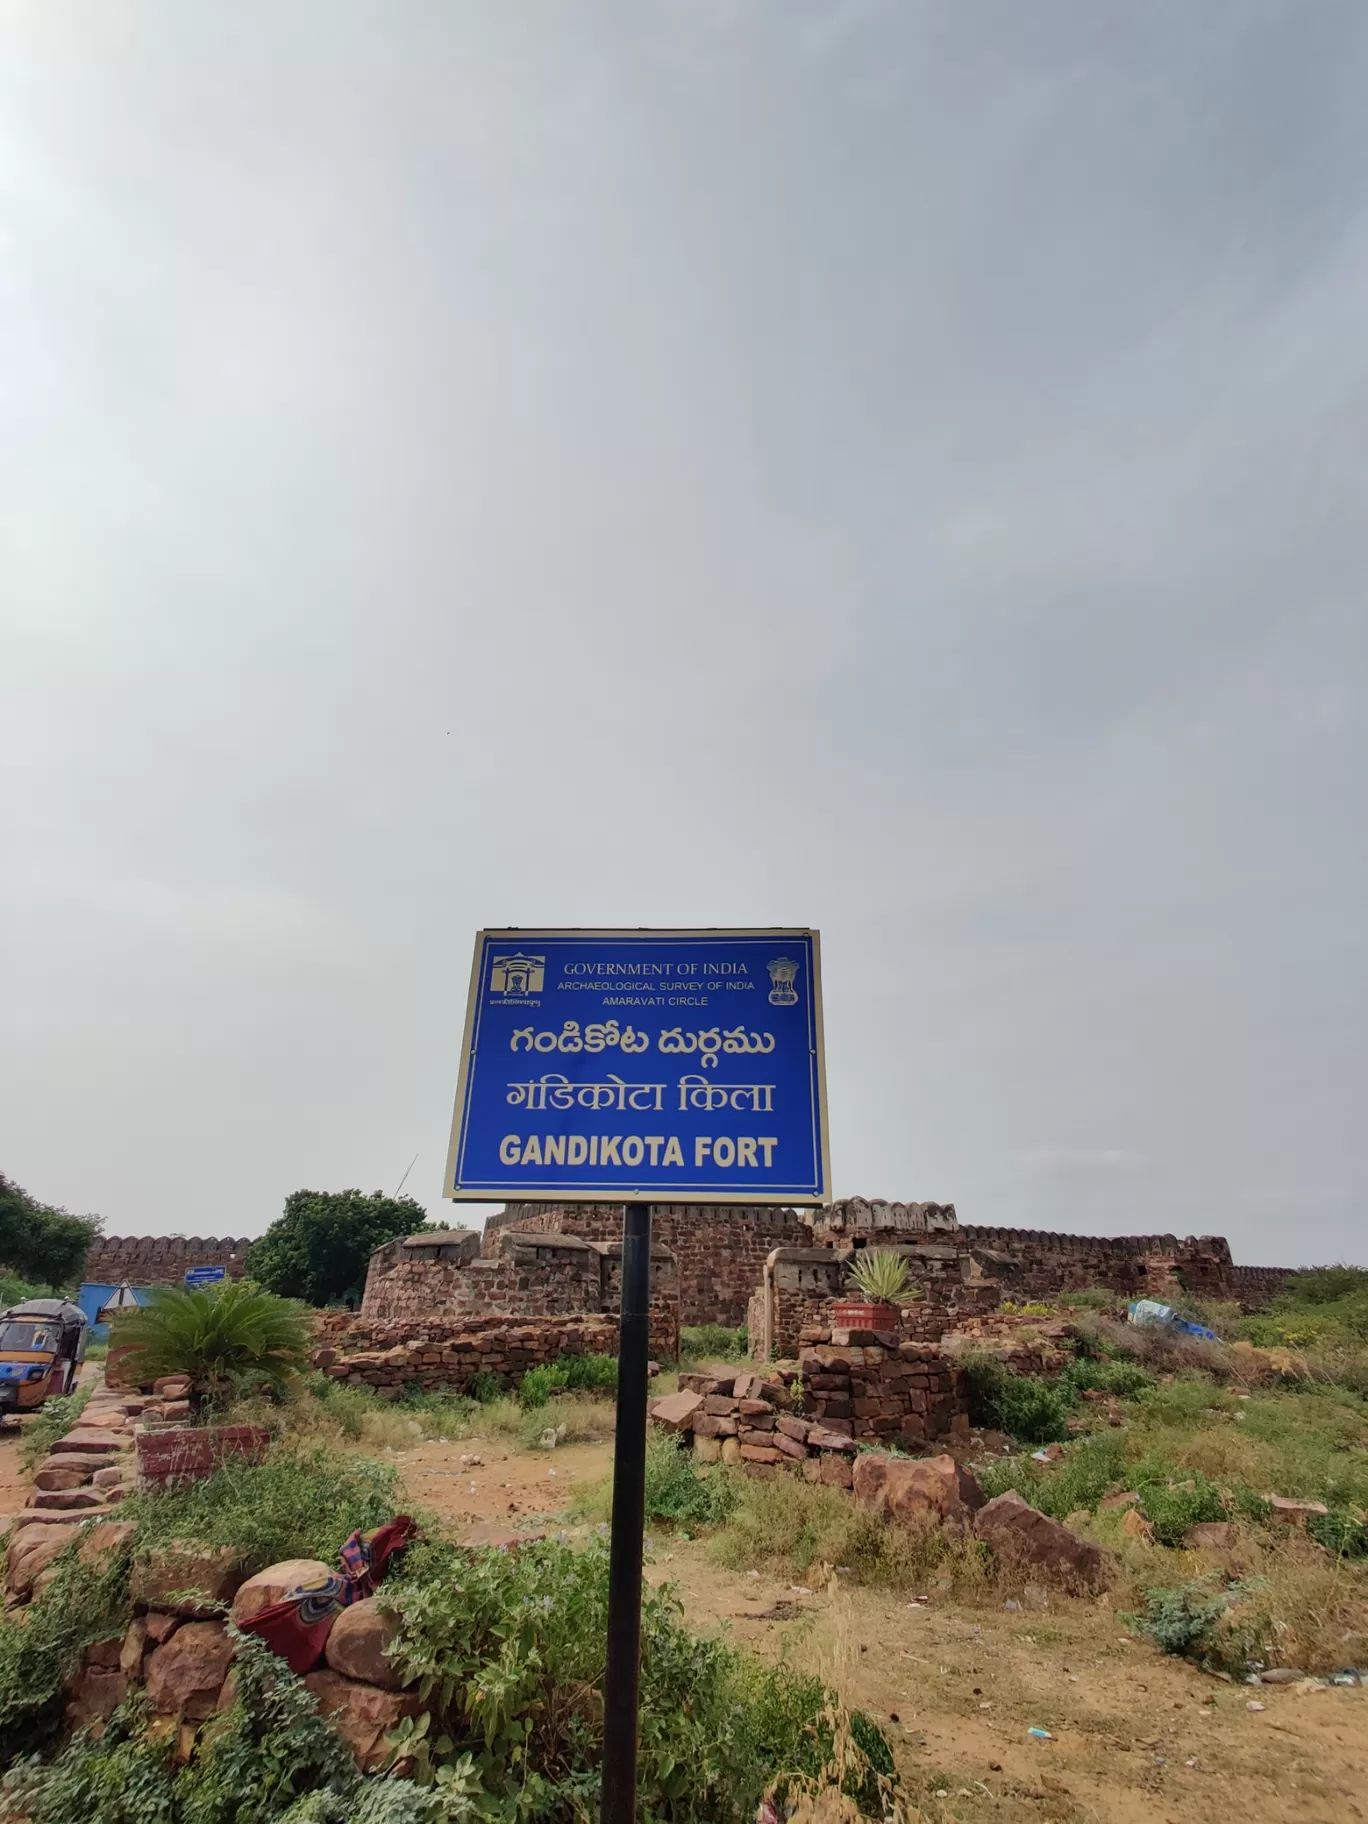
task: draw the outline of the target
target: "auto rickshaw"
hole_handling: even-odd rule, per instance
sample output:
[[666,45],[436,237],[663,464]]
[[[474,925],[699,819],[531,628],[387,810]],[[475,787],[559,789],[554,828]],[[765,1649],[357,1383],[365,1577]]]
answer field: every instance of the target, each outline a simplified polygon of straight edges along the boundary
[[78,1370],[85,1357],[88,1319],[78,1306],[63,1299],[29,1299],[0,1312],[0,1418],[37,1411],[48,1397],[64,1395],[74,1390]]

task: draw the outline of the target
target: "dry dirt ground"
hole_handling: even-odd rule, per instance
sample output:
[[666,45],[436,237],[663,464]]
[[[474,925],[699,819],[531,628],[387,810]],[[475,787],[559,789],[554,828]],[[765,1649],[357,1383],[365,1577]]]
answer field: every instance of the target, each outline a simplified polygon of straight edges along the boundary
[[[723,1628],[738,1642],[827,1676],[849,1704],[865,1708],[882,1723],[924,1819],[1082,1824],[1194,1824],[1237,1818],[1245,1824],[1345,1824],[1368,1817],[1368,1690],[1259,1688],[1224,1684],[1131,1638],[1110,1608],[1070,1600],[1019,1612],[960,1606],[933,1591],[924,1605],[898,1594],[841,1587],[810,1589],[717,1566],[706,1541],[686,1541],[657,1530],[650,1553],[649,1578],[677,1583],[688,1621],[698,1629]],[[575,1490],[603,1479],[612,1464],[609,1444],[580,1445],[545,1453],[471,1439],[458,1444],[427,1443],[399,1455],[400,1476],[412,1506],[437,1512],[470,1541],[511,1533],[582,1529],[566,1511]],[[1039,1743],[1026,1733],[1032,1725],[1048,1729],[1052,1739]],[[484,1464],[460,1466],[461,1454],[481,1455]]]

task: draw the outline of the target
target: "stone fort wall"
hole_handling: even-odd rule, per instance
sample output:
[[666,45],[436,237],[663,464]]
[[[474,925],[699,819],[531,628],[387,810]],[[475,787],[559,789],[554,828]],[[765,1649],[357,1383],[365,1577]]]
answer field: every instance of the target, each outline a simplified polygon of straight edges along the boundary
[[[920,1240],[951,1243],[998,1259],[1007,1296],[1020,1297],[1100,1286],[1127,1297],[1192,1295],[1238,1302],[1247,1310],[1265,1309],[1295,1270],[1235,1266],[1226,1238],[1161,1235],[1101,1237],[958,1223],[953,1205],[889,1203],[852,1199],[817,1210],[679,1204],[654,1206],[653,1235],[677,1260],[680,1323],[744,1324],[751,1295],[763,1280],[765,1260],[773,1249],[838,1244],[900,1245]],[[503,1232],[574,1235],[586,1240],[611,1241],[621,1235],[621,1205],[544,1203],[514,1203],[487,1219],[482,1247],[486,1254],[496,1252]]]
[[252,1244],[250,1238],[152,1237],[98,1236],[89,1251],[82,1276],[85,1281],[97,1284],[117,1284],[182,1286],[186,1269],[203,1266],[223,1266],[230,1278],[244,1277],[246,1252]]

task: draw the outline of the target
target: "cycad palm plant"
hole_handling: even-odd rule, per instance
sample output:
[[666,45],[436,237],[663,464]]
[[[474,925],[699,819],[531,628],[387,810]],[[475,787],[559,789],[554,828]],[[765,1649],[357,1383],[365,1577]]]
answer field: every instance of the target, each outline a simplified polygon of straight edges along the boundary
[[154,1288],[148,1305],[115,1319],[112,1341],[142,1383],[175,1373],[188,1375],[195,1404],[218,1402],[246,1382],[278,1389],[307,1363],[310,1326],[305,1311],[298,1304],[264,1291],[249,1282],[227,1280],[212,1288],[192,1290]]

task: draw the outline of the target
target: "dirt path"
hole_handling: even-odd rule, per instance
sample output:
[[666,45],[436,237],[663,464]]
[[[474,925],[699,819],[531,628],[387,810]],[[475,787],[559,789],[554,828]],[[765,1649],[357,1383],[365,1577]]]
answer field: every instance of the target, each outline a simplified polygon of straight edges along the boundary
[[[1072,1601],[1020,1612],[959,1606],[934,1592],[926,1605],[875,1590],[811,1588],[719,1567],[706,1540],[686,1542],[659,1530],[647,1574],[653,1582],[675,1581],[691,1626],[724,1629],[740,1644],[826,1676],[849,1702],[879,1719],[926,1820],[1050,1824],[1209,1824],[1238,1817],[1245,1824],[1349,1824],[1368,1817],[1368,1690],[1250,1688],[1221,1683],[1128,1637],[1123,1622],[1106,1607]],[[471,1441],[421,1446],[399,1457],[403,1485],[414,1505],[439,1513],[467,1539],[569,1526],[568,1495],[609,1472],[611,1445],[583,1445],[543,1454]],[[1049,1730],[1052,1739],[1040,1743],[1026,1733],[1032,1725]],[[462,1453],[483,1456],[482,1466],[459,1465]]]

